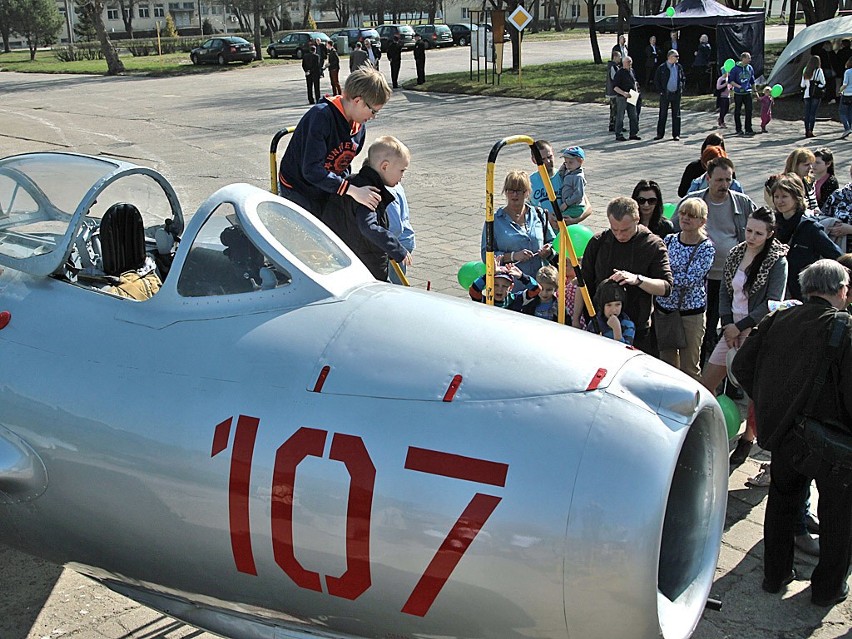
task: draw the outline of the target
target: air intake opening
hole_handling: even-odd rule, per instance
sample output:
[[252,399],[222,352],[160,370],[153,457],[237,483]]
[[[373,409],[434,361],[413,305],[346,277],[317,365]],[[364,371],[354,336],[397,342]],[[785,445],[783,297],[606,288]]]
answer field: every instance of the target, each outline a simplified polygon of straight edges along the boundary
[[[709,408],[699,413],[690,428],[679,456],[668,498],[661,542],[658,574],[659,608],[661,626],[664,636],[670,639],[680,636],[682,631],[691,632],[692,628],[685,628],[683,622],[692,618],[696,624],[701,615],[713,581],[724,519],[725,507],[717,502],[726,499],[727,470],[724,428]],[[673,623],[677,617],[681,623]]]

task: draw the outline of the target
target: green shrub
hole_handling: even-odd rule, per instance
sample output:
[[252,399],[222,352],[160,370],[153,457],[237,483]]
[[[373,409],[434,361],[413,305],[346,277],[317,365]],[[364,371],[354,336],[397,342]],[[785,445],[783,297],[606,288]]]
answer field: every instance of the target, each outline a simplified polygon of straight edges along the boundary
[[63,62],[70,62],[88,60],[100,60],[104,58],[103,51],[98,43],[81,43],[81,44],[57,48],[53,50],[55,58]]

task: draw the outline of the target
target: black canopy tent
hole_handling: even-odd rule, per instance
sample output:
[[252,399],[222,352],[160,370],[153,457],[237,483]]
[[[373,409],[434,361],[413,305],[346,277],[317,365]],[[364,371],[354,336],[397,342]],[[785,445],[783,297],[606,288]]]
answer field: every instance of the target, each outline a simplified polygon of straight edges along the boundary
[[656,37],[664,59],[668,49],[671,30],[679,31],[678,48],[680,55],[680,63],[689,71],[702,34],[707,34],[714,53],[715,71],[722,67],[725,60],[731,58],[738,62],[741,53],[747,51],[751,54],[756,77],[763,75],[764,55],[764,10],[749,12],[737,11],[712,0],[685,0],[674,7],[675,15],[670,17],[663,13],[648,17],[632,16],[629,25],[629,51],[639,76],[644,78],[645,68],[645,50],[652,35]]

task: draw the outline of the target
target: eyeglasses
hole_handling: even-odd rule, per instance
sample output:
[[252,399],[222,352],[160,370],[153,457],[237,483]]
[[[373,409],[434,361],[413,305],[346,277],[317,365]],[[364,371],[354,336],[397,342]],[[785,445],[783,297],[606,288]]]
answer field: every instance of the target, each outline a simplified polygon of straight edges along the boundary
[[523,194],[527,191],[526,190],[522,188],[520,189],[508,188],[505,190],[507,194]]
[[654,205],[658,202],[658,198],[654,197],[649,198],[641,197],[637,197],[636,200],[639,205],[650,204]]
[[374,108],[369,104],[362,97],[362,100],[364,104],[371,112],[373,116],[374,116],[378,115],[379,111],[379,110]]
[[679,217],[683,218],[694,219],[701,219],[701,217],[697,215],[689,213],[681,212],[679,212]]

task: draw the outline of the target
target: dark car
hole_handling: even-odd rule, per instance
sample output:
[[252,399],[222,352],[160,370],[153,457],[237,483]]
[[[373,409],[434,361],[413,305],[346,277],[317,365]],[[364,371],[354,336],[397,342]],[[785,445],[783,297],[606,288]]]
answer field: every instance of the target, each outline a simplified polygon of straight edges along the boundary
[[255,58],[255,52],[252,44],[243,38],[234,36],[211,38],[203,42],[201,46],[192,50],[190,56],[192,63],[196,65],[207,63],[212,63],[224,65],[234,61],[249,63]]
[[616,33],[618,24],[618,16],[606,16],[595,21],[596,31],[599,33]]
[[[465,46],[471,44],[472,37],[471,34],[471,24],[451,24],[450,27],[453,37],[454,44],[461,46]],[[508,33],[504,28],[503,38],[503,42],[507,42],[511,39]],[[486,24],[486,31],[492,31],[492,27],[490,24]],[[472,27],[474,32],[478,30],[479,26],[475,24]]]
[[267,52],[270,57],[275,58],[287,56],[291,56],[297,59],[301,59],[308,50],[311,44],[315,43],[317,39],[321,40],[323,45],[330,40],[329,36],[322,32],[294,32],[286,34],[276,41],[267,46]]
[[348,45],[350,49],[354,49],[356,43],[369,39],[378,43],[380,37],[376,29],[368,28],[348,28],[335,32],[331,37],[336,40],[338,36],[346,36],[348,39]]
[[454,43],[453,36],[449,26],[441,24],[437,25],[431,24],[429,25],[419,25],[414,27],[415,33],[420,34],[427,48],[446,46],[452,46]]
[[387,46],[393,39],[395,35],[399,35],[400,41],[404,49],[413,49],[415,44],[414,38],[415,34],[414,30],[410,25],[394,24],[385,24],[377,27],[376,29],[381,40],[381,51],[387,51]]

